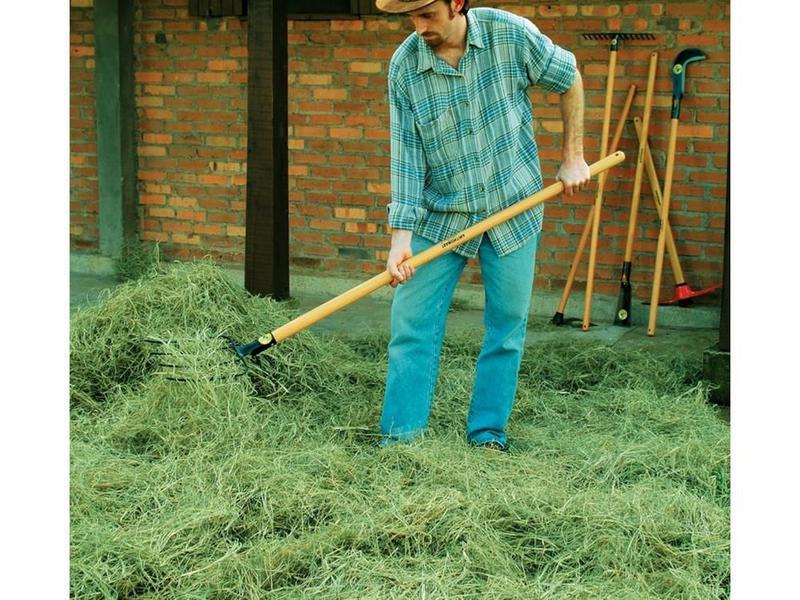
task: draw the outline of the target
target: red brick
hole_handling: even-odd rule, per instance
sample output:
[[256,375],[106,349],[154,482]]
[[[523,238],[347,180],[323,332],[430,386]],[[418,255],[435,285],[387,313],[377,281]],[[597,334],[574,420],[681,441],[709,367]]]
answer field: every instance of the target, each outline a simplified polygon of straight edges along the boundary
[[145,133],[141,136],[143,141],[148,144],[170,144],[172,141],[172,136],[168,134],[153,134]]
[[87,56],[94,56],[94,46],[72,46],[70,49],[70,55],[80,57]]
[[335,20],[330,23],[331,27],[331,31],[362,31],[364,28],[364,22],[361,20],[345,20],[337,21]]
[[329,131],[331,137],[338,139],[344,138],[349,139],[359,139],[363,137],[363,129],[358,127],[331,127]]
[[161,83],[164,78],[164,73],[160,72],[154,72],[148,71],[146,72],[140,71],[135,74],[135,81],[141,83]]
[[344,89],[320,88],[313,90],[313,97],[318,100],[345,100],[348,96],[348,90]]
[[175,211],[171,208],[163,207],[159,207],[155,206],[148,209],[147,212],[151,217],[166,218],[175,218]]
[[204,174],[198,176],[197,180],[204,184],[217,185],[225,185],[229,183],[230,179],[228,176],[214,175],[210,175]]
[[382,71],[383,67],[382,63],[378,62],[351,62],[348,67],[351,72],[356,73],[379,73]]
[[241,66],[242,66],[240,62],[236,60],[209,60],[207,65],[209,70],[214,71],[235,71],[240,70]]

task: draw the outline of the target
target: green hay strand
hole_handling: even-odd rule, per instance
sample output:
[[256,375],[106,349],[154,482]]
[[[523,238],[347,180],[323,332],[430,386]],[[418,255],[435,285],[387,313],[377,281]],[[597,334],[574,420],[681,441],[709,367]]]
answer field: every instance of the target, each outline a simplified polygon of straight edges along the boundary
[[[707,402],[708,386],[700,379],[700,367],[687,357],[662,358],[577,340],[537,344],[528,349],[521,369],[518,399],[509,427],[513,452],[505,454],[468,447],[463,431],[478,345],[467,335],[447,336],[429,433],[408,446],[376,447],[385,372],[386,336],[369,335],[343,340],[303,332],[266,352],[260,366],[243,375],[219,335],[247,341],[290,320],[295,314],[283,304],[247,295],[210,262],[162,266],[141,279],[120,286],[94,306],[75,312],[71,324],[71,595],[77,598],[537,598],[550,599],[623,598],[723,598],[729,595],[729,430]],[[181,382],[165,375],[150,338],[160,338],[159,349],[189,377]]]

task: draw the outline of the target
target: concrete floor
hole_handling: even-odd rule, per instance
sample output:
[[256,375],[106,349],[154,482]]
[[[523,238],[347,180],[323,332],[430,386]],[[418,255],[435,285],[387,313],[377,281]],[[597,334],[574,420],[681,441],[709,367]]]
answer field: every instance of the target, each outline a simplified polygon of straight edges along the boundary
[[[695,354],[700,361],[719,341],[719,305],[714,303],[714,297],[707,297],[704,304],[690,307],[659,306],[656,335],[651,337],[646,334],[649,307],[636,301],[632,307],[632,327],[613,326],[613,317],[616,307],[616,298],[597,296],[592,301],[592,325],[587,332],[581,329],[584,300],[581,290],[573,291],[564,313],[569,323],[556,328],[549,323],[558,306],[561,295],[536,291],[533,296],[527,340],[530,345],[542,340],[572,336],[598,340],[622,349],[629,348],[645,352]],[[311,331],[321,335],[346,335],[354,331],[388,331],[391,289],[386,287],[350,305],[312,326]],[[96,257],[71,256],[70,289],[71,310],[97,301],[104,290],[112,289],[118,282],[110,263]],[[302,312],[312,309],[360,283],[364,280],[321,277],[292,271],[290,281],[292,303]],[[448,331],[468,330],[482,332],[482,290],[479,286],[460,284],[456,291],[447,325]],[[228,274],[235,283],[243,285],[242,271],[228,270]]]

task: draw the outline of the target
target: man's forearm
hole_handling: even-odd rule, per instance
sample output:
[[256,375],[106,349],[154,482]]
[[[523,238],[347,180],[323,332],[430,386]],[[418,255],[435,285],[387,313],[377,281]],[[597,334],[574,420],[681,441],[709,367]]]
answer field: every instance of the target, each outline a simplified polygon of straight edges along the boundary
[[581,75],[576,69],[575,79],[570,89],[560,96],[560,107],[563,123],[562,147],[563,161],[556,178],[563,182],[565,193],[569,196],[583,189],[590,179],[590,170],[584,159],[583,150],[584,95]]
[[562,151],[564,163],[576,160],[583,160],[583,133],[584,111],[584,92],[580,73],[577,69],[573,84],[569,90],[560,96],[560,108],[563,124]]
[[412,230],[396,229],[392,229],[391,240],[392,245],[409,245],[412,237]]

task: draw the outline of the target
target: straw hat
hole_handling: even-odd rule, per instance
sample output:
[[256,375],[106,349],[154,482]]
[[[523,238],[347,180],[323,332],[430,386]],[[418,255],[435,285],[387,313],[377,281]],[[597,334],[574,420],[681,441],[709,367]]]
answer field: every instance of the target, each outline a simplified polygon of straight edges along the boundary
[[404,13],[416,10],[433,3],[438,0],[376,0],[376,5],[379,10],[390,13]]

